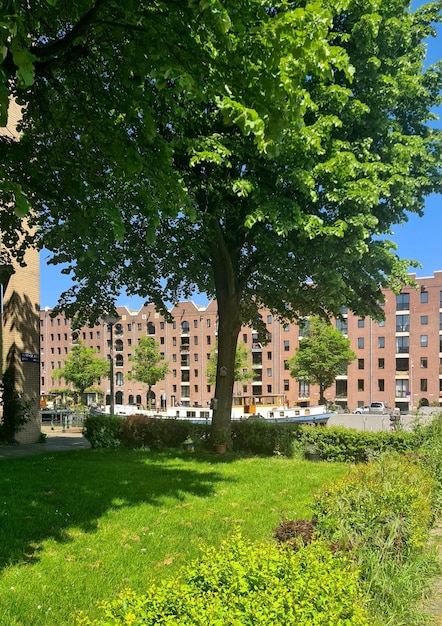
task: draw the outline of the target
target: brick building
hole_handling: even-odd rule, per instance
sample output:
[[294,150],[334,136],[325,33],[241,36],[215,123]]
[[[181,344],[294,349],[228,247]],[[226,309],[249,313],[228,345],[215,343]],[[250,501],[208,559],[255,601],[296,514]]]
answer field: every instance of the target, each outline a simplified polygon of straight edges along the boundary
[[[38,250],[27,250],[25,257],[26,268],[12,262],[0,266],[0,317],[1,377],[5,382],[9,380],[14,390],[19,394],[22,404],[26,409],[28,421],[24,427],[17,435],[17,440],[22,443],[32,443],[37,441],[40,435],[39,395],[40,391],[39,358],[40,265]],[[8,141],[17,139],[16,127],[21,115],[19,108],[11,102],[7,127],[0,128],[0,137],[6,137]],[[0,410],[3,417],[3,410],[12,410],[2,406]]]
[[[376,401],[385,401],[404,410],[415,408],[422,399],[437,404],[442,400],[442,270],[430,277],[417,279],[418,288],[406,288],[398,296],[386,290],[385,321],[380,323],[343,312],[343,319],[335,323],[350,339],[352,348],[359,357],[349,366],[347,375],[338,377],[335,386],[326,392],[327,399],[350,409]],[[170,374],[153,388],[156,407],[178,405],[207,407],[215,389],[206,380],[206,367],[208,356],[216,342],[217,312],[215,301],[203,307],[189,301],[180,303],[171,309],[173,324],[167,323],[151,304],[134,311],[122,306],[117,309],[121,319],[113,328],[115,404],[135,403],[147,407],[147,387],[128,378],[130,363],[128,358],[141,335],[146,334],[155,339],[169,364]],[[255,379],[250,384],[235,384],[234,395],[285,395],[289,405],[316,405],[320,394],[317,388],[291,378],[285,364],[297,348],[302,330],[295,324],[282,324],[266,311],[262,313],[270,338],[268,345],[262,345],[253,329],[244,326],[238,338],[250,349]],[[40,312],[41,378],[41,392],[49,394],[65,386],[64,381],[52,380],[50,371],[61,366],[72,345],[71,323],[60,315],[51,318],[51,310]],[[110,332],[106,323],[92,328],[82,328],[78,335],[86,344],[95,347],[102,356],[109,356]],[[108,405],[110,386],[109,380],[103,380],[101,384]]]

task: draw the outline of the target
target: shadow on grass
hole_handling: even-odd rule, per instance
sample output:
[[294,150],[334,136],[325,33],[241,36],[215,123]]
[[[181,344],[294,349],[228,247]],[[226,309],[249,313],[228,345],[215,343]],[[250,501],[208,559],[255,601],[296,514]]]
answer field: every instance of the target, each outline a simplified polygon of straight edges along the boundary
[[72,452],[60,452],[29,457],[0,460],[0,568],[19,562],[31,562],[38,559],[39,543],[50,538],[63,542],[69,540],[69,528],[78,528],[84,532],[95,532],[100,518],[108,511],[123,507],[147,504],[160,508],[169,500],[183,501],[188,495],[204,498],[213,495],[218,481],[227,479],[216,471],[217,462],[229,462],[228,457],[218,457],[204,453],[189,455],[175,451],[163,452],[148,452],[141,450],[85,450]]

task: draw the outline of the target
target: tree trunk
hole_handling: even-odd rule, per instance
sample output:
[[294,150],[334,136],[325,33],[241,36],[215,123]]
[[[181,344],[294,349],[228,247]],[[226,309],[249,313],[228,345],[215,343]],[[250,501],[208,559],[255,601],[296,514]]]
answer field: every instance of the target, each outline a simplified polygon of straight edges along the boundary
[[235,359],[238,335],[241,327],[239,302],[234,298],[230,299],[218,300],[218,354],[215,395],[212,420],[211,439],[213,443],[229,442],[231,437],[231,416],[234,381]]
[[218,309],[218,354],[215,393],[213,408],[211,432],[211,442],[215,444],[224,442],[229,443],[231,438],[231,419],[232,401],[235,373],[235,359],[238,336],[241,328],[241,290],[238,284],[236,268],[235,255],[227,246],[220,224],[214,219],[214,229],[215,239],[212,249],[212,265]]

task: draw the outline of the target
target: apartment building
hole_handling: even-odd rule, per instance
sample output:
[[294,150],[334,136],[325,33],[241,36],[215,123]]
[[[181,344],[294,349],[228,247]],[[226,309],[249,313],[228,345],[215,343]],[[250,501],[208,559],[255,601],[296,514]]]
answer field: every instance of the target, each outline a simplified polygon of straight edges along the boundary
[[[351,409],[376,401],[384,401],[403,410],[413,409],[421,401],[438,404],[442,399],[442,272],[438,271],[432,277],[415,279],[419,287],[405,289],[398,295],[386,290],[384,307],[385,320],[381,322],[360,318],[344,310],[343,318],[333,323],[348,337],[358,358],[349,366],[347,374],[337,378],[335,385],[325,393],[329,401]],[[207,407],[214,394],[214,387],[208,383],[206,375],[207,359],[217,340],[217,312],[216,301],[201,307],[188,300],[171,308],[172,323],[168,323],[150,304],[136,311],[123,307],[116,308],[120,318],[113,327],[114,379],[115,403],[147,406],[147,386],[128,378],[131,365],[129,358],[141,335],[151,335],[158,343],[170,370],[169,374],[153,388],[153,399],[157,408],[173,406]],[[264,346],[253,329],[244,326],[238,338],[250,349],[254,378],[249,384],[235,383],[234,396],[284,395],[289,406],[318,404],[319,392],[317,387],[291,378],[287,366],[287,360],[292,356],[302,340],[303,328],[293,323],[281,323],[266,310],[262,314],[268,332],[269,342]],[[51,317],[51,311],[47,309],[40,312],[41,376],[41,391],[45,396],[67,387],[63,380],[53,380],[50,372],[62,365],[76,338],[95,348],[100,355],[110,357],[110,327],[104,323],[72,333],[70,322],[61,315]],[[110,405],[110,380],[101,380],[101,386],[106,403]]]

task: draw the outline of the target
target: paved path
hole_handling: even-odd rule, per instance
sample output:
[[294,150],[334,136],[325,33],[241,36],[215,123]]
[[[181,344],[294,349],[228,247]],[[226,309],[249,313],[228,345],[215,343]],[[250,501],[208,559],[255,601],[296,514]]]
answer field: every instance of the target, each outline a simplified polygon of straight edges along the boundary
[[57,451],[64,451],[78,449],[85,449],[90,448],[90,444],[81,433],[81,429],[73,428],[63,432],[61,427],[54,427],[53,431],[50,425],[42,425],[42,433],[47,434],[47,439],[45,443],[10,445],[0,445],[0,459],[27,456],[38,454],[45,454]]

